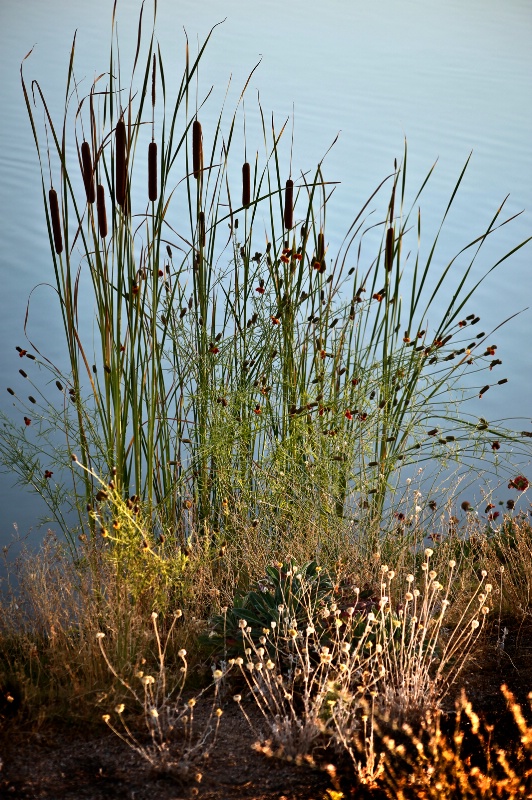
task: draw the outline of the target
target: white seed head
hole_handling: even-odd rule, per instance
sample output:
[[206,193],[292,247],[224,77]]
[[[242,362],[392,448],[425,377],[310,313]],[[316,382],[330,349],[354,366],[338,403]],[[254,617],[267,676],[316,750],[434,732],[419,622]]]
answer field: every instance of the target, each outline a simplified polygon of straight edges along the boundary
[[478,628],[480,623],[479,622],[477,619],[473,619],[471,623],[472,630]]
[[412,574],[408,574],[406,578],[406,580],[408,583],[412,583],[414,580],[414,575]]
[[449,567],[453,570],[456,565],[456,561],[453,559],[452,558],[449,562]]
[[270,670],[274,669],[275,665],[271,660],[268,660],[266,663],[266,667],[269,671]]
[[178,651],[179,658],[180,656],[183,660],[185,658],[187,653],[186,649],[183,648]]
[[118,704],[115,708],[115,712],[120,715],[121,714],[123,713],[125,709],[125,705],[122,703],[120,704]]
[[240,703],[242,699],[241,695],[239,694],[235,694],[237,695],[234,695],[233,699],[235,702]]
[[220,708],[217,708],[215,711],[215,716],[219,718],[222,716],[223,712],[224,711]]
[[428,558],[430,558],[433,554],[433,549],[429,548],[426,548],[424,552],[425,556]]
[[223,673],[222,670],[218,669],[215,669],[213,673],[213,677],[215,680],[219,680],[223,677]]
[[96,639],[100,640],[104,638],[105,638],[105,633],[101,632],[98,632],[96,635]]
[[159,716],[158,712],[156,708],[151,708],[149,714],[150,712],[150,716],[154,718],[158,718]]
[[156,620],[158,617],[158,613],[154,611],[154,612],[151,613],[151,616],[152,620]]

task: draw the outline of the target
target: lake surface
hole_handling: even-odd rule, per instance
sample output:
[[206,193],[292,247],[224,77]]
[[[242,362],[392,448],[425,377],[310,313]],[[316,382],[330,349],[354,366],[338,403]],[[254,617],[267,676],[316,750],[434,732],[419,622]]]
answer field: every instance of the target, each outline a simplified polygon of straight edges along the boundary
[[[215,31],[203,61],[199,82],[205,91],[212,85],[214,94],[201,116],[205,135],[213,128],[231,74],[233,80],[226,107],[232,110],[246,78],[259,59],[248,90],[248,141],[260,138],[254,102],[258,92],[265,113],[274,112],[279,126],[294,113],[294,171],[313,169],[339,133],[339,139],[325,161],[325,178],[340,182],[328,211],[329,253],[334,251],[361,205],[402,156],[405,136],[409,147],[408,181],[412,198],[436,158],[439,163],[421,202],[425,240],[430,243],[462,167],[472,149],[473,157],[442,240],[442,253],[451,256],[483,231],[508,192],[507,216],[526,210],[515,222],[500,230],[479,261],[476,278],[508,250],[532,234],[532,6],[528,0],[383,0],[379,3],[341,0],[252,3],[241,0],[206,0],[202,3],[159,1],[157,31],[168,76],[182,74],[185,27],[193,50],[215,23],[227,18]],[[106,70],[113,0],[94,0],[90,5],[80,0],[2,0],[0,7],[0,66],[2,78],[2,121],[0,131],[0,221],[2,292],[0,323],[0,408],[12,408],[6,387],[17,383],[20,361],[15,346],[26,347],[23,327],[28,299],[33,286],[53,280],[36,154],[20,84],[19,63],[35,44],[33,55],[25,62],[26,79],[38,78],[56,120],[61,117],[72,36],[77,29],[76,74],[87,90],[95,75]],[[526,417],[514,423],[517,430],[530,426],[532,404],[532,311],[528,309],[495,336],[509,383],[469,409],[490,419]],[[489,331],[510,316],[532,304],[532,248],[527,245],[480,286],[474,306]],[[60,316],[52,289],[41,289],[34,296],[28,326],[30,337],[54,363],[64,363]],[[0,475],[0,541],[9,542],[15,522],[24,535],[46,511],[39,501],[15,486],[11,475]],[[119,35],[125,63],[135,49],[140,2],[118,0]],[[87,306],[81,310],[90,321],[93,310]],[[146,3],[145,20],[150,18],[151,5]]]

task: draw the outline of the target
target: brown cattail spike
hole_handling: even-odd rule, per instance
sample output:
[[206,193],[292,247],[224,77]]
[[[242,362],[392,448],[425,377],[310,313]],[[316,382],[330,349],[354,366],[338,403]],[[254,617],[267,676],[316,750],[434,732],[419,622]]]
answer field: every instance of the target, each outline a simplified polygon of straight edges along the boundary
[[148,156],[148,190],[149,200],[153,202],[157,200],[158,193],[157,180],[157,143],[152,141],[149,145]]
[[251,198],[250,175],[250,165],[247,161],[242,168],[242,207],[248,208],[250,204]]
[[205,217],[204,212],[200,212],[198,218],[198,229],[199,241],[200,247],[205,247]]
[[97,212],[99,232],[101,237],[104,238],[107,236],[108,228],[105,201],[105,193],[103,185],[99,184],[97,187]]
[[386,237],[385,256],[385,269],[389,272],[392,268],[393,261],[394,241],[394,231],[393,227],[389,227],[387,231]]
[[123,207],[126,199],[126,129],[124,121],[120,120],[116,125],[115,136],[115,194],[117,203]]
[[285,192],[284,221],[285,228],[289,230],[293,228],[293,193],[294,183],[290,178],[286,183]]
[[53,188],[49,190],[49,201],[53,235],[56,253],[59,254],[63,251],[63,247],[61,223],[57,192]]
[[193,173],[195,179],[199,179],[203,164],[202,130],[201,123],[196,119],[193,124],[193,130],[192,134],[193,144]]
[[320,232],[318,235],[317,244],[317,255],[316,260],[321,262],[323,260],[325,253],[325,244],[324,233]]
[[81,146],[82,169],[87,201],[87,202],[91,204],[95,202],[96,197],[93,171],[90,146],[88,142],[84,141]]

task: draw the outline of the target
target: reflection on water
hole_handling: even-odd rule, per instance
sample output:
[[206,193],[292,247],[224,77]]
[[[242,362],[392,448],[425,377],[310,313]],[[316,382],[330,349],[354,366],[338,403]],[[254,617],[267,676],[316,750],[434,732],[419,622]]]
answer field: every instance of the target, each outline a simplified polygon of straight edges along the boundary
[[[436,158],[440,160],[422,205],[423,241],[430,243],[469,150],[475,153],[441,243],[439,266],[484,229],[509,191],[508,215],[528,209],[515,223],[502,230],[480,259],[477,275],[530,233],[532,217],[532,157],[529,145],[532,128],[532,8],[526,0],[492,0],[487,14],[482,0],[441,2],[383,0],[380,4],[332,1],[325,8],[315,0],[251,4],[241,0],[211,1],[202,4],[201,19],[193,2],[180,3],[179,15],[173,3],[159,3],[159,35],[168,80],[181,73],[184,56],[183,24],[187,30],[192,48],[223,15],[228,20],[214,32],[200,77],[203,94],[213,84],[214,91],[201,116],[206,137],[213,129],[230,73],[233,78],[226,107],[232,108],[251,69],[262,56],[262,63],[251,79],[246,110],[248,147],[261,148],[261,132],[254,102],[258,90],[265,115],[274,110],[278,127],[294,112],[294,171],[312,169],[340,131],[339,139],[325,161],[325,178],[342,181],[331,202],[327,223],[330,252],[338,247],[353,216],[403,151],[403,137],[408,138],[410,199]],[[78,28],[76,74],[85,92],[95,75],[106,68],[112,2],[95,1],[88,16],[86,3],[28,0],[23,5],[7,0],[0,9],[0,53],[3,88],[0,170],[3,300],[0,324],[0,388],[15,383],[19,366],[16,345],[27,346],[23,328],[28,299],[34,285],[28,325],[29,339],[56,364],[64,363],[60,319],[53,290],[47,284],[52,279],[36,154],[22,96],[18,71],[21,60],[36,42],[36,49],[25,65],[26,76],[39,78],[56,119],[62,115],[67,64],[73,32]],[[513,417],[529,413],[532,393],[532,350],[522,346],[532,334],[532,312],[527,311],[495,335],[509,383],[472,405],[471,413],[489,418]],[[478,289],[474,308],[490,330],[530,302],[530,248],[524,248]],[[0,536],[8,539],[14,521],[24,533],[44,511],[2,475],[0,490],[2,509]],[[136,42],[139,2],[118,2],[123,64],[131,59]],[[11,399],[2,388],[0,403],[8,411]],[[82,317],[90,324],[93,308],[82,307]],[[290,149],[287,137],[283,166],[288,169]],[[150,25],[147,5],[144,24]]]

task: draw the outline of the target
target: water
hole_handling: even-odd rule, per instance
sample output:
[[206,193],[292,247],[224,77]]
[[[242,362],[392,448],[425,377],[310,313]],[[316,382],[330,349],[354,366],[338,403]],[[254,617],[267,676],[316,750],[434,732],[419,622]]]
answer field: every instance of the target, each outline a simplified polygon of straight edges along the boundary
[[[225,23],[216,29],[203,62],[199,81],[204,91],[213,84],[214,94],[201,116],[205,137],[212,128],[231,73],[232,83],[227,106],[231,110],[251,69],[262,58],[248,89],[248,141],[260,142],[258,123],[253,121],[257,91],[266,116],[273,110],[278,126],[294,112],[294,170],[314,168],[339,132],[339,139],[325,161],[325,179],[341,181],[329,210],[327,232],[332,252],[363,202],[402,154],[405,136],[409,146],[409,182],[411,198],[437,157],[438,165],[422,203],[424,234],[429,243],[470,150],[475,152],[442,241],[442,255],[451,256],[483,230],[508,192],[507,216],[526,209],[516,222],[501,230],[480,260],[477,275],[532,232],[532,51],[532,7],[527,0],[448,0],[383,0],[379,3],[303,0],[257,4],[236,0],[205,0],[198,14],[198,3],[159,1],[158,33],[168,76],[182,73],[185,26],[192,50],[214,24],[227,17]],[[20,382],[17,346],[26,346],[23,324],[32,287],[28,336],[54,363],[63,363],[61,323],[53,290],[47,284],[53,279],[44,218],[37,159],[20,85],[19,68],[21,60],[36,43],[35,51],[25,64],[26,79],[39,78],[54,118],[62,115],[66,74],[73,33],[77,28],[76,73],[87,89],[95,74],[106,70],[112,0],[95,0],[90,8],[82,1],[3,0],[0,9],[0,65],[3,91],[0,160],[2,311],[0,322],[0,401],[2,410],[11,409],[6,387]],[[472,406],[471,412],[490,418],[521,417],[531,413],[532,381],[532,312],[528,309],[496,335],[507,384]],[[531,303],[531,246],[519,252],[479,289],[475,307],[489,330]],[[13,477],[0,475],[0,540],[9,542],[15,522],[23,534],[33,528],[46,508],[13,485]],[[118,1],[119,31],[124,64],[130,59],[136,43],[139,3],[133,0]],[[517,430],[530,426],[530,420],[514,423]],[[148,26],[152,7],[146,4],[145,21]],[[82,313],[90,320],[93,309],[84,306]]]

